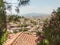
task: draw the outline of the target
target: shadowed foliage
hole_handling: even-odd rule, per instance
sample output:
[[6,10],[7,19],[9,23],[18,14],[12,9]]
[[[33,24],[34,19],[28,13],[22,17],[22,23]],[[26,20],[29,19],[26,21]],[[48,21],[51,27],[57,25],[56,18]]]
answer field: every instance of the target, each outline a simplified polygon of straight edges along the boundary
[[58,8],[57,11],[53,11],[52,14],[50,21],[46,22],[43,27],[44,27],[43,30],[44,33],[43,34],[44,37],[43,40],[42,39],[38,45],[60,45],[60,8]]

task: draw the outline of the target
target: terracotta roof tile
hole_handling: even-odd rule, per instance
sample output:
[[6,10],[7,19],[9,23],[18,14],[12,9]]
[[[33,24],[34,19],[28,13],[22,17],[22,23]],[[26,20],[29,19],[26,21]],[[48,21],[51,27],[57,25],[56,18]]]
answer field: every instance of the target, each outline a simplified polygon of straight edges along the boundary
[[37,37],[29,34],[23,33],[21,33],[18,38],[14,41],[12,45],[37,45],[36,38],[37,40]]

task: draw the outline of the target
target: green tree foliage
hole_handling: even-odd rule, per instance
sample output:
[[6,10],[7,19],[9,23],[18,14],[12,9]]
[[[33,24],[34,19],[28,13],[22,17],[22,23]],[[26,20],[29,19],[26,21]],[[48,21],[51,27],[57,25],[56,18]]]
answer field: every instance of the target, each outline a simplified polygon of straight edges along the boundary
[[[12,3],[8,3],[8,2],[4,0],[0,0],[0,45],[2,45],[1,39],[5,36],[6,35],[4,35],[7,29],[6,28],[6,10],[9,10],[7,9],[11,10],[12,5],[11,7]],[[18,4],[17,8],[18,6],[17,11],[18,12],[20,11],[18,10],[21,5],[25,5],[28,4],[29,0],[16,0],[18,1],[17,5]],[[13,2],[13,4],[14,4],[14,3]],[[15,20],[16,20],[16,19],[15,18]]]
[[15,22],[19,21],[19,17],[20,19],[21,17],[17,15],[11,15],[8,17],[7,15],[9,22],[13,22],[11,21]]
[[28,2],[31,0],[17,0],[18,2],[17,3],[13,3],[5,1],[6,7],[11,13],[11,10],[14,4],[15,6],[14,5],[15,8],[16,13],[17,11],[17,15],[20,11],[20,6],[24,6],[30,3]]
[[0,0],[0,45],[2,45],[2,42],[1,41],[2,37],[6,31],[6,18],[5,15],[6,17],[5,12],[5,6],[3,2],[3,0]]
[[54,11],[52,12],[52,16],[49,22],[44,24],[43,33],[44,31],[43,36],[44,36],[43,40],[40,41],[39,45],[60,45],[60,8],[58,8],[57,11]]

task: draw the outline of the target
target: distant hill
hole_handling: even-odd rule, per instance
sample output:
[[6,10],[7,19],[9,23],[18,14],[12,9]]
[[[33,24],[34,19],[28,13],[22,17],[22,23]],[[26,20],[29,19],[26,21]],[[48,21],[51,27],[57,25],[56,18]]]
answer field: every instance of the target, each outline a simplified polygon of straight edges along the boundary
[[49,16],[51,14],[47,14],[35,13],[27,13],[29,14],[24,14],[20,16],[34,16],[32,17],[38,16],[36,17],[41,16]]
[[50,17],[51,15],[50,14],[46,14],[36,13],[29,13],[27,14],[26,14],[20,16],[31,17],[38,18],[45,19]]

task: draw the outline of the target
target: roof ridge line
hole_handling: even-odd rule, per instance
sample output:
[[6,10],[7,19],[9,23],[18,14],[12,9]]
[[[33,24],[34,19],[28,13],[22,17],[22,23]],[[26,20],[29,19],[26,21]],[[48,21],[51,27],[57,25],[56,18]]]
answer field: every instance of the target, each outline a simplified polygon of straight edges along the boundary
[[17,40],[18,37],[22,34],[24,33],[22,31],[16,38],[11,44],[12,45],[15,41],[16,40]]

